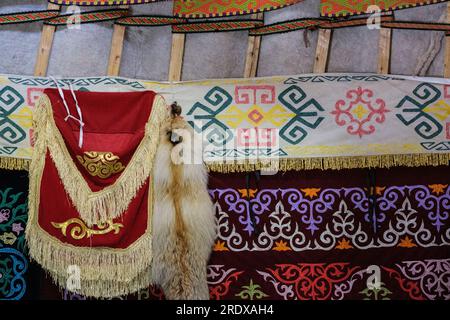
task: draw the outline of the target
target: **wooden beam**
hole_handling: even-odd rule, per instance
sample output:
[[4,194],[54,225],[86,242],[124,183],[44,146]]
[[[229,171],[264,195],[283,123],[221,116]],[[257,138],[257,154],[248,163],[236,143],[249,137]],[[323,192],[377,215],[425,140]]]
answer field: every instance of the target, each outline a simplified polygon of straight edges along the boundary
[[123,48],[123,45],[126,27],[119,25],[114,25],[111,48],[109,58],[107,73],[108,76],[118,76],[120,71],[121,60]]
[[[244,77],[247,78],[252,77],[256,77],[260,50],[261,40],[261,36],[249,36],[245,61],[244,72]],[[251,16],[252,19],[258,19],[262,20],[264,17],[264,13],[259,13],[253,14]]]
[[[56,30],[56,26],[46,25],[44,23],[42,30],[40,42],[36,61],[34,73],[35,76],[46,76],[47,72],[49,61],[51,51],[54,37],[54,34]],[[47,9],[50,10],[60,10],[61,6],[55,4],[49,3]]]
[[[120,72],[120,68],[123,48],[125,34],[126,28],[125,26],[115,24],[114,26],[111,47],[107,71],[107,76],[118,76]],[[128,10],[129,6],[125,5],[124,6],[120,6],[120,8]]]
[[377,73],[382,74],[388,74],[390,70],[390,63],[391,47],[392,29],[385,28],[381,28],[380,31],[379,37],[378,62]]
[[326,72],[329,52],[330,44],[331,43],[332,29],[319,29],[318,41],[316,49],[314,65],[313,70],[314,73],[322,73]]
[[[392,29],[388,28],[381,28],[379,32],[378,58],[377,73],[382,74],[388,74],[390,71],[391,44],[392,42]],[[389,14],[391,13],[386,13]]]
[[180,81],[181,79],[183,60],[184,54],[185,38],[185,34],[178,34],[176,33],[172,35],[172,41],[171,54],[169,66],[169,81]]
[[[450,78],[450,34],[446,34],[445,41],[445,47],[444,66],[444,77],[446,78]],[[450,2],[447,6],[447,22],[450,23]]]

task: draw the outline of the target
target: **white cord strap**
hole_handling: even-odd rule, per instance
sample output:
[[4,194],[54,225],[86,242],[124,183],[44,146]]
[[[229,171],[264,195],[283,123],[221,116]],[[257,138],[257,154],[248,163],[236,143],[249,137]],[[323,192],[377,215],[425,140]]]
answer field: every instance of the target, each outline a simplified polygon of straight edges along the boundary
[[71,83],[69,83],[69,88],[71,92],[76,105],[76,108],[79,118],[74,117],[70,112],[70,110],[67,103],[63,92],[57,81],[54,77],[50,76],[50,80],[51,78],[55,83],[59,94],[63,102],[67,115],[64,119],[64,121],[66,121],[70,118],[78,122],[80,126],[79,133],[79,147],[81,148],[83,144],[84,135],[83,134],[83,128],[84,124],[82,116],[81,108],[79,106],[78,101],[76,97],[75,92],[73,88]]

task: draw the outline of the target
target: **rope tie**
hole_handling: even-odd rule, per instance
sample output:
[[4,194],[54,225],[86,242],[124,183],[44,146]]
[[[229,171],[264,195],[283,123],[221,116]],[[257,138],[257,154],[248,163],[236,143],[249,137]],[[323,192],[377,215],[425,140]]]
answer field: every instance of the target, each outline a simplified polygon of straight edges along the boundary
[[64,119],[65,123],[66,122],[70,119],[72,119],[79,123],[80,128],[79,131],[79,142],[78,144],[81,149],[82,147],[84,138],[83,129],[84,125],[85,125],[83,121],[82,112],[77,100],[75,92],[71,83],[69,83],[69,88],[71,92],[73,99],[75,102],[76,108],[78,115],[79,118],[74,117],[71,113],[64,95],[64,93],[59,85],[57,80],[54,77],[50,76],[49,78],[53,80],[56,85],[59,94],[63,102],[63,104],[66,110],[67,115]]

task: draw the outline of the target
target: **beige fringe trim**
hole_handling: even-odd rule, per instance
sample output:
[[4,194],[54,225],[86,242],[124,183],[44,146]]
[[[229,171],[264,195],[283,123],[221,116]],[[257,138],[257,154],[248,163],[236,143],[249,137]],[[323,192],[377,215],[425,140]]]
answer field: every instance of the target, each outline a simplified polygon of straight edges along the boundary
[[18,158],[10,157],[0,157],[0,169],[13,170],[27,170],[29,169],[30,161],[29,159]]
[[45,141],[64,187],[80,216],[88,226],[119,217],[128,207],[132,199],[136,196],[137,192],[152,172],[153,160],[158,145],[161,123],[170,116],[162,97],[156,96],[149,119],[145,127],[145,134],[128,165],[114,184],[94,193],[86,182],[73,161],[67,149],[64,141],[55,123],[49,98],[44,94],[40,100],[39,105],[34,114],[35,129],[37,127],[37,136],[36,141],[41,140]]
[[[151,275],[150,268],[148,268],[131,281],[126,283],[115,281],[104,281],[102,282],[86,280],[82,279],[80,283],[80,289],[71,289],[70,291],[83,296],[97,298],[113,298],[126,295],[137,292],[148,287],[151,282]],[[67,289],[67,276],[50,273],[53,283],[62,289]]]
[[81,272],[81,278],[85,280],[130,282],[135,278],[145,269],[149,267],[152,259],[152,241],[151,232],[147,231],[143,236],[132,245],[125,249],[121,249],[89,247],[79,247],[64,243],[52,237],[39,227],[36,216],[35,223],[27,229],[27,242],[32,258],[50,272],[63,276],[68,276],[68,266],[75,265],[79,267]]
[[[67,281],[70,275],[67,267],[74,265],[80,267],[80,277],[81,287],[77,289],[70,288],[71,291],[87,296],[108,298],[131,293],[147,287],[150,283],[150,269],[152,258],[152,241],[151,226],[153,207],[153,183],[149,183],[148,214],[148,223],[146,233],[127,249],[117,249],[101,247],[78,247],[64,243],[46,233],[38,224],[38,214],[40,199],[40,186],[45,163],[45,159],[46,143],[45,139],[37,139],[30,168],[29,199],[29,215],[25,235],[31,258],[41,265],[44,269],[48,271],[54,282],[63,288],[69,289]],[[43,131],[38,131],[39,136]]]
[[[36,221],[27,228],[26,237],[31,258],[41,265],[50,275],[58,286],[86,296],[99,297],[112,297],[132,293],[149,286],[150,282],[150,270],[152,258],[152,238],[149,231],[131,248],[123,249],[95,248],[77,247],[62,243],[52,238],[39,227]],[[81,286],[77,289],[68,288],[69,269],[71,265],[79,266]]]
[[[431,154],[382,155],[370,156],[333,157],[319,158],[298,158],[292,159],[270,160],[263,162],[252,163],[250,162],[227,162],[223,163],[211,162],[207,162],[208,171],[225,173],[232,172],[244,172],[267,169],[276,168],[280,171],[323,169],[321,170],[331,169],[338,170],[343,169],[366,168],[389,168],[397,166],[415,167],[426,166],[434,166],[449,165],[450,159],[450,154]],[[0,169],[15,170],[29,170],[30,163],[30,159],[0,157]]]
[[302,158],[288,159],[257,161],[245,161],[207,162],[206,164],[209,171],[225,173],[236,172],[245,172],[259,170],[275,171],[306,170],[319,169],[323,170],[330,169],[338,170],[343,169],[366,168],[389,168],[397,166],[417,167],[422,166],[432,166],[449,165],[450,159],[450,153],[425,153],[423,154],[409,154],[387,155],[363,156],[332,157],[316,158]]

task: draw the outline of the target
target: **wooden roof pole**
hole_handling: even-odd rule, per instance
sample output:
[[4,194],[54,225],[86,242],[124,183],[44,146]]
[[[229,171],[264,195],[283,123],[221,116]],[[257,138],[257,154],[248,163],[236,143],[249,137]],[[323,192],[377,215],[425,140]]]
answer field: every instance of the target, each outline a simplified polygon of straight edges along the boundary
[[[249,36],[245,61],[244,72],[244,78],[256,77],[257,73],[261,41],[261,36]],[[251,19],[260,19],[260,20],[264,19],[264,13],[251,14]]]
[[322,73],[326,72],[329,52],[331,41],[332,33],[332,29],[319,29],[318,41],[317,42],[315,57],[313,71],[315,73]]
[[380,74],[388,74],[390,71],[391,44],[392,42],[392,29],[388,28],[381,28],[379,32],[378,58],[377,73]]
[[169,66],[169,81],[181,81],[182,69],[184,55],[185,39],[186,35],[179,33],[172,34],[172,39],[171,54]]
[[[56,30],[56,26],[48,25],[44,24],[42,30],[40,42],[36,61],[34,73],[35,76],[46,76],[49,62],[50,55],[53,43],[54,35]],[[50,10],[60,10],[62,6],[50,3],[49,2],[47,9]]]
[[[123,48],[125,34],[126,28],[125,26],[115,24],[114,27],[112,39],[108,65],[107,70],[107,76],[118,76],[120,72],[120,68]],[[124,5],[119,7],[128,10],[130,6]]]

